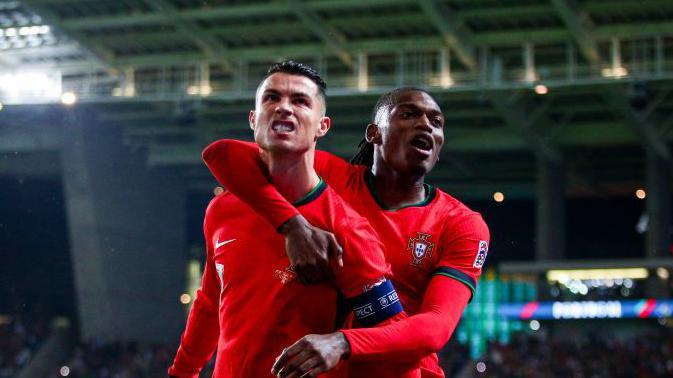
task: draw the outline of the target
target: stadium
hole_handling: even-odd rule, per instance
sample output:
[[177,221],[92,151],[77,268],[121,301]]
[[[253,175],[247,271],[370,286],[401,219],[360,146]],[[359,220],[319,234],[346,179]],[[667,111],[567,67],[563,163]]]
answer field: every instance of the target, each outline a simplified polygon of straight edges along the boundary
[[[205,206],[223,189],[202,161],[202,150],[217,139],[253,140],[248,114],[255,106],[255,90],[271,64],[290,58],[313,66],[327,82],[327,110],[333,130],[318,142],[318,148],[349,160],[356,152],[378,97],[397,87],[414,86],[430,92],[444,113],[444,147],[427,181],[481,214],[490,231],[490,246],[476,290],[449,341],[437,355],[446,377],[673,377],[673,227],[672,188],[673,151],[673,1],[661,0],[0,0],[0,373],[0,377],[163,377],[172,363],[201,280],[207,255],[203,230]],[[215,365],[211,359],[199,376],[211,376]]]

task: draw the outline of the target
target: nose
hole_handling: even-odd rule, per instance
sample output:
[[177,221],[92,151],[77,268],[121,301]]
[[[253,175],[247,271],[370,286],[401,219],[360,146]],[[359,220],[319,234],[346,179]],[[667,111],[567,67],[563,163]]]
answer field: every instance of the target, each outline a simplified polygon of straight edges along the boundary
[[289,99],[283,97],[280,101],[278,101],[276,105],[275,112],[276,113],[283,116],[288,115],[292,113],[292,109],[291,104]]
[[418,122],[416,124],[416,128],[426,131],[431,133],[433,129],[432,126],[431,122],[427,114],[423,114],[422,116],[418,118]]

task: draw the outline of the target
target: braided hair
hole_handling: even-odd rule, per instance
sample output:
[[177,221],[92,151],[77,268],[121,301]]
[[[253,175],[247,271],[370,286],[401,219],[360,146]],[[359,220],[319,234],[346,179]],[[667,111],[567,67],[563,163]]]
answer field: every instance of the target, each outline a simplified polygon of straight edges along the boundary
[[[394,89],[380,96],[375,105],[371,117],[371,123],[379,125],[383,121],[379,119],[380,117],[381,110],[385,107],[388,111],[395,106],[401,94],[408,92],[416,92],[416,91],[425,93],[432,97],[430,93],[423,89],[411,86],[407,86]],[[362,165],[372,167],[374,160],[374,145],[367,141],[365,136],[358,144],[358,150],[354,156],[350,160],[351,164]]]

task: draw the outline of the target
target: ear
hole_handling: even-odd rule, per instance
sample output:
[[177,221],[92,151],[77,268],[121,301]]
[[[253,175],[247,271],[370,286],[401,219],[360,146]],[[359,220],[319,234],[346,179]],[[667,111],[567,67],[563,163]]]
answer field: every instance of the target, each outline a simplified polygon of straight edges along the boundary
[[381,130],[377,124],[372,123],[367,125],[365,137],[367,141],[368,142],[373,144],[378,145],[382,144],[382,137]]
[[321,118],[319,122],[319,126],[316,135],[318,137],[323,137],[329,130],[331,126],[331,120],[330,118],[325,116]]
[[255,112],[254,110],[250,110],[249,115],[249,125],[252,130],[256,129],[255,128]]

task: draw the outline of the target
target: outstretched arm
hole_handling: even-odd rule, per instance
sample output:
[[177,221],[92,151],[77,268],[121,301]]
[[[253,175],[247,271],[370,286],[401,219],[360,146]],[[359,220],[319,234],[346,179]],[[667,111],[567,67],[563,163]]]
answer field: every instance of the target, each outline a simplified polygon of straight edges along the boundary
[[355,361],[389,360],[402,361],[412,361],[417,360],[431,353],[440,351],[450,338],[471,296],[471,291],[462,283],[451,278],[440,276],[434,276],[426,290],[420,312],[408,318],[385,327],[348,329],[342,331],[349,343],[351,359]]
[[290,377],[294,373],[303,371],[297,361],[310,360],[321,361],[322,372],[335,367],[341,359],[350,356],[350,360],[357,362],[390,361],[397,362],[416,362],[431,353],[439,351],[446,344],[456,327],[463,311],[471,296],[471,291],[462,282],[442,276],[435,276],[428,285],[420,312],[405,319],[387,322],[377,327],[349,329],[323,335],[307,335],[283,351],[274,364],[272,371],[280,377]]
[[[216,179],[229,191],[241,199],[285,236],[287,254],[299,278],[302,283],[316,283],[329,279],[331,268],[329,264],[330,257],[336,259],[338,264],[342,265],[342,251],[333,234],[312,226],[276,189],[270,182],[267,175],[267,167],[261,158],[258,146],[254,143],[224,139],[210,144],[203,152],[203,160]],[[318,153],[316,160],[325,160],[323,155]]]

